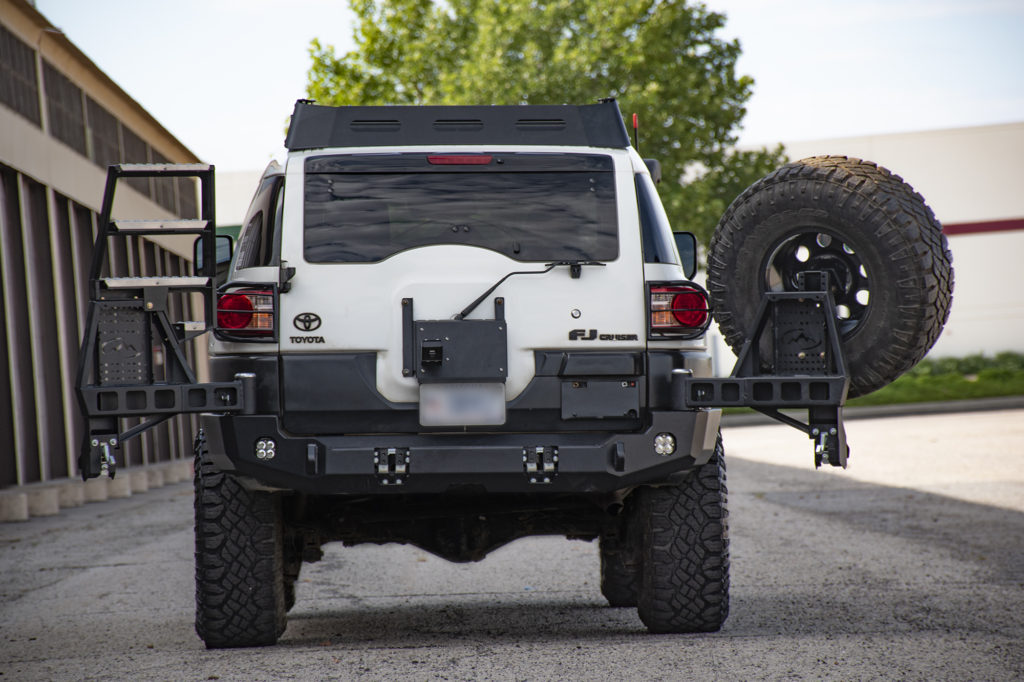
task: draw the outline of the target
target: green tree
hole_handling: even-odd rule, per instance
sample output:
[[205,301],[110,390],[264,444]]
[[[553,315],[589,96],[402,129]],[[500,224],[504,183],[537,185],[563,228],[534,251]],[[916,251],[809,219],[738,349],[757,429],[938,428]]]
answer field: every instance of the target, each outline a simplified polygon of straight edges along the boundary
[[726,18],[700,4],[680,0],[349,0],[357,19],[354,35],[356,49],[339,56],[332,47],[313,40],[307,90],[309,97],[325,105],[416,104],[583,104],[605,97],[616,97],[624,114],[639,113],[641,153],[661,161],[665,180],[659,189],[675,229],[694,231],[705,243],[723,210],[747,185],[784,161],[781,148],[739,152],[733,146],[754,81],[734,71],[740,45],[716,36]]

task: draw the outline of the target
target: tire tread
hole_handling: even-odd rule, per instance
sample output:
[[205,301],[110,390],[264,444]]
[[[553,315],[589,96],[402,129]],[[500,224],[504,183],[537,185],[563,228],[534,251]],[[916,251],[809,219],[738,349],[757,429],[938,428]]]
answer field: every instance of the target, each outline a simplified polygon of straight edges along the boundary
[[720,437],[711,461],[697,469],[684,485],[641,490],[641,516],[644,522],[642,580],[638,603],[638,615],[652,633],[714,632],[720,629],[729,613],[729,535],[724,453]]
[[218,470],[208,460],[200,437],[197,441],[194,472],[195,504],[196,632],[209,648],[261,646],[274,644],[285,629],[281,538],[282,532],[279,500],[271,494],[247,490],[234,477]]
[[601,564],[601,592],[612,607],[637,607],[641,578],[641,526],[635,496],[625,499],[625,505],[619,523],[612,533],[603,534],[599,541],[599,548]]
[[895,289],[899,315],[892,315],[891,346],[870,353],[871,357],[851,363],[849,397],[864,395],[885,385],[915,365],[935,343],[948,317],[952,301],[953,279],[952,257],[940,224],[920,194],[913,190],[901,177],[872,162],[841,156],[816,156],[785,165],[747,188],[727,209],[713,235],[708,251],[708,288],[715,316],[725,340],[737,354],[744,344],[751,321],[746,314],[737,314],[734,287],[737,251],[742,249],[754,226],[772,214],[789,207],[805,210],[826,206],[874,229],[867,237],[888,246],[888,258],[899,276],[887,284]]

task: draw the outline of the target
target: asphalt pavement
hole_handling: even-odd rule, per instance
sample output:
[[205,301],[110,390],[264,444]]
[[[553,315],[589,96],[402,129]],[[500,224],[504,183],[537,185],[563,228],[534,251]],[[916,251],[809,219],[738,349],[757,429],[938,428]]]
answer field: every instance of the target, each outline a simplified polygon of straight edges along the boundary
[[511,544],[477,564],[453,565],[410,546],[328,546],[323,562],[304,567],[288,629],[276,647],[208,652],[193,632],[191,486],[182,482],[141,495],[0,526],[0,667],[3,679],[407,679],[414,680],[709,679],[815,679],[1008,680],[1024,678],[1024,409],[857,420],[848,423],[852,467],[845,471],[813,470],[810,440],[781,424],[724,429],[729,472],[732,555],[732,610],[721,633],[695,635],[647,635],[633,610],[608,608],[600,595],[596,544],[555,538],[532,538]]

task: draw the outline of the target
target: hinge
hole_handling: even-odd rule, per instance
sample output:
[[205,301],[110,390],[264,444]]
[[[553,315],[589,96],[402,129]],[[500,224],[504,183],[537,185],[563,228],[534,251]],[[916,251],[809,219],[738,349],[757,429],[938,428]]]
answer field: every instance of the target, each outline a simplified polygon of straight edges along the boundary
[[524,472],[528,477],[531,484],[550,484],[557,474],[559,458],[557,446],[537,446],[533,447],[524,447],[522,457]]
[[392,485],[399,486],[405,483],[409,475],[411,459],[410,449],[406,448],[387,447],[389,448],[374,448],[374,466],[380,485]]

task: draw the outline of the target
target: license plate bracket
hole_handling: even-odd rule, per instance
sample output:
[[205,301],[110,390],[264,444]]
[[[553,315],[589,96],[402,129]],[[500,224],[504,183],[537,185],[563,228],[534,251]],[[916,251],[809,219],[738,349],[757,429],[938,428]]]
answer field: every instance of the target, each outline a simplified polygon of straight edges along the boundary
[[421,426],[482,426],[501,425],[506,422],[504,383],[488,382],[484,383],[443,383],[421,384],[420,389],[419,418]]

